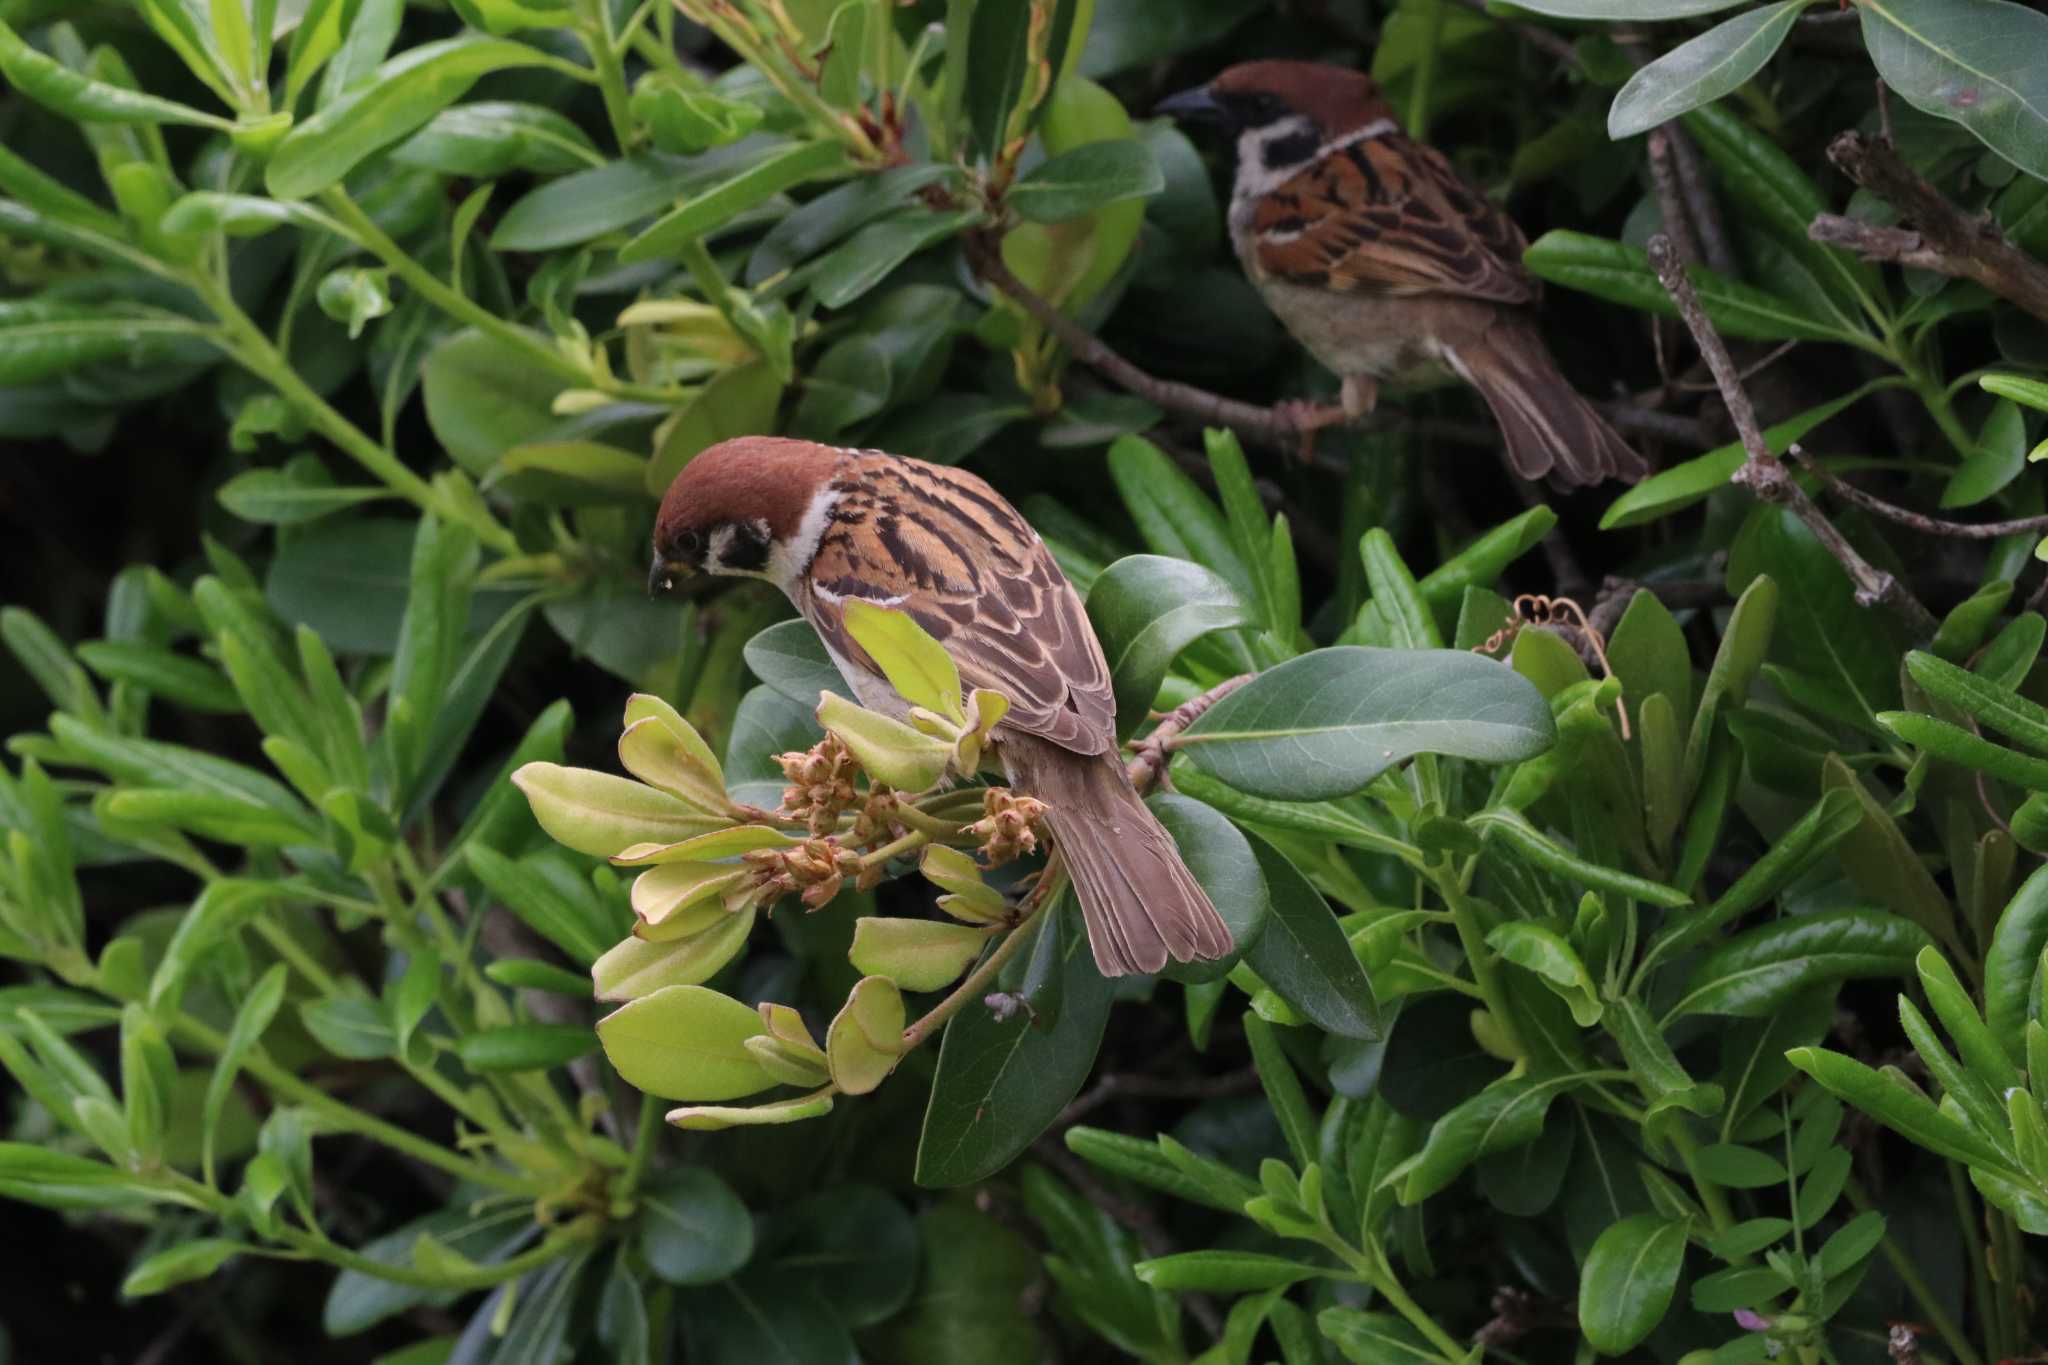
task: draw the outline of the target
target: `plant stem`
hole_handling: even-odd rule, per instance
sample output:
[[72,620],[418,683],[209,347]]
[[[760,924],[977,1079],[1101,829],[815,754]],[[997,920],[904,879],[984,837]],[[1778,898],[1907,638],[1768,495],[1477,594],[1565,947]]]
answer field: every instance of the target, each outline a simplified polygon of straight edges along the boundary
[[1505,1040],[1517,1055],[1526,1057],[1528,1053],[1507,1002],[1490,949],[1486,946],[1475,908],[1466,897],[1455,869],[1446,862],[1431,866],[1428,874],[1449,911],[1476,985]]
[[1953,1160],[1945,1160],[1957,1219],[1967,1247],[1972,1285],[1980,1328],[1993,1355],[1997,1355],[1998,1327],[1997,1298],[1990,1279],[1987,1249],[1979,1222],[1974,1216],[1974,1202],[1961,1164]]
[[292,364],[218,283],[203,277],[186,280],[203,297],[220,322],[231,355],[240,365],[265,382],[303,413],[314,427],[395,492],[447,520],[471,527],[483,542],[502,553],[515,553],[519,545],[509,530],[486,513],[445,495],[404,465],[396,455],[363,432],[330,405],[300,377]]
[[[1717,1233],[1727,1231],[1735,1222],[1724,1193],[1719,1186],[1701,1175],[1697,1165],[1698,1147],[1691,1133],[1681,1124],[1673,1125],[1670,1132],[1672,1144],[1678,1152],[1694,1187]],[[1747,1263],[1750,1257],[1741,1257],[1734,1264]]]
[[574,385],[589,386],[593,380],[588,368],[567,357],[534,332],[500,316],[460,293],[420,264],[378,227],[339,185],[321,193],[322,203],[362,242],[367,249],[430,303],[452,318],[475,327],[528,354],[535,362]]
[[[243,1061],[243,1069],[276,1094],[320,1113],[338,1128],[363,1135],[458,1178],[530,1197],[543,1191],[533,1178],[476,1161],[349,1105],[276,1065],[259,1052],[253,1051]],[[173,1036],[217,1056],[225,1052],[226,1040],[221,1033],[182,1013],[172,1024]]]
[[652,1097],[642,1095],[634,1144],[630,1152],[628,1163],[619,1181],[618,1190],[620,1198],[629,1200],[635,1195],[653,1155],[656,1135],[661,1131],[663,1111],[660,1106],[652,1102]]
[[500,1262],[477,1266],[474,1271],[425,1272],[408,1265],[394,1264],[369,1258],[317,1235],[287,1226],[279,1231],[280,1238],[309,1255],[339,1267],[382,1280],[429,1290],[475,1290],[495,1287],[549,1263],[576,1244],[593,1239],[598,1220],[587,1216],[557,1231],[529,1250]]
[[918,1046],[970,1002],[979,998],[985,988],[1029,936],[1025,932],[1044,912],[1047,905],[1057,899],[1052,887],[1058,865],[1049,862],[1041,875],[1042,880],[1028,912],[1010,933],[959,986],[929,1012],[909,1026],[903,1034],[903,1050],[907,1052]]
[[621,153],[630,151],[632,139],[632,122],[629,111],[622,56],[624,45],[612,30],[610,0],[587,0],[578,7],[584,11],[580,34],[591,58],[615,144]]
[[[1880,1242],[1880,1249],[1915,1303],[1917,1309],[1941,1336],[1958,1365],[1983,1365],[1982,1360],[1960,1327],[1946,1311],[1912,1259],[1901,1250],[1888,1230]],[[1844,1188],[1848,1199],[1858,1211],[1870,1211],[1874,1206],[1867,1193],[1858,1181],[1851,1179]]]

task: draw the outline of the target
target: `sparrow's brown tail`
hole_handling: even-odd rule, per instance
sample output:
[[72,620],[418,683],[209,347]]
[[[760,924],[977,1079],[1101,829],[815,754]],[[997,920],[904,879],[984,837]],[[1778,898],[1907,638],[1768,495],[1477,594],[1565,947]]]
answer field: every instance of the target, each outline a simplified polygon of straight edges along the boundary
[[1534,481],[1548,475],[1565,484],[1592,485],[1613,477],[1635,483],[1647,473],[1646,463],[1564,379],[1533,323],[1521,318],[1503,318],[1481,342],[1463,345],[1448,357],[1452,367],[1484,397],[1501,429],[1510,463],[1521,476]]
[[1171,958],[1177,961],[1220,959],[1233,948],[1230,931],[1182,861],[1171,836],[1144,805],[1116,754],[1082,756],[1031,735],[1007,736],[999,748],[1013,788],[1047,803],[1052,833],[1075,886],[1097,966],[1105,976],[1156,972]]

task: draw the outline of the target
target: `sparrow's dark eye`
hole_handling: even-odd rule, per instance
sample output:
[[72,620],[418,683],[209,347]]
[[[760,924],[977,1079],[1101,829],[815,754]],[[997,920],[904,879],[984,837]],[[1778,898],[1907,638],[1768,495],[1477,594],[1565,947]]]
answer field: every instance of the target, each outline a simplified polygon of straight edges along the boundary
[[693,564],[701,557],[704,547],[704,536],[702,530],[690,529],[678,534],[673,543],[673,557]]

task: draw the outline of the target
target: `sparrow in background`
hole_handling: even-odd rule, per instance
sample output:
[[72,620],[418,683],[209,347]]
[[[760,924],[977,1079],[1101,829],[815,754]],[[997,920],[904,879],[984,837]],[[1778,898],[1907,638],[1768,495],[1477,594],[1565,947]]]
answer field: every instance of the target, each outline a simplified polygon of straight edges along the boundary
[[1228,217],[1233,243],[1251,282],[1296,339],[1343,380],[1343,410],[1321,408],[1308,420],[1325,424],[1371,412],[1380,382],[1403,388],[1460,379],[1480,392],[1501,428],[1509,461],[1522,477],[1588,485],[1613,477],[1635,481],[1647,472],[1645,463],[1563,378],[1537,330],[1531,309],[1540,291],[1520,262],[1527,241],[1512,221],[1460,177],[1440,153],[1407,137],[1371,78],[1343,68],[1309,62],[1261,61],[1232,66],[1207,85],[1169,97],[1156,112],[1219,123],[1236,135],[1237,170]]
[[676,577],[698,572],[763,578],[779,587],[815,630],[864,706],[901,718],[909,709],[843,624],[845,603],[857,599],[903,611],[943,645],[967,686],[1001,691],[1011,708],[992,733],[992,748],[1015,791],[1047,802],[1047,818],[1078,895],[1097,966],[1106,976],[1158,971],[1168,960],[1219,959],[1232,949],[1231,933],[1182,861],[1170,835],[1143,804],[1118,753],[1110,672],[1081,603],[1036,532],[985,481],[965,471],[874,451],[845,450],[799,440],[757,436],[725,441],[697,455],[671,483],[656,521],[650,589],[665,590]]

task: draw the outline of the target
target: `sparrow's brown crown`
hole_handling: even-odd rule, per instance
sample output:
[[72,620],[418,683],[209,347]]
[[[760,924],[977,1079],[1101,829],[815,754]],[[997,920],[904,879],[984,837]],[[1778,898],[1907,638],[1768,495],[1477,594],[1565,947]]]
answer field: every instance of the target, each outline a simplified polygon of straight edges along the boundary
[[1240,126],[1251,126],[1293,114],[1309,118],[1326,137],[1334,137],[1394,116],[1391,108],[1370,76],[1344,67],[1304,61],[1265,60],[1234,65],[1221,73],[1207,86],[1211,96],[1233,114]]
[[656,581],[666,569],[673,573],[761,568],[760,564],[708,564],[705,557],[721,538],[715,534],[722,528],[734,527],[737,538],[725,538],[729,554],[766,553],[769,543],[787,543],[796,533],[818,488],[828,479],[842,452],[813,442],[765,436],[747,436],[720,442],[694,457],[672,483],[659,509],[654,536]]

